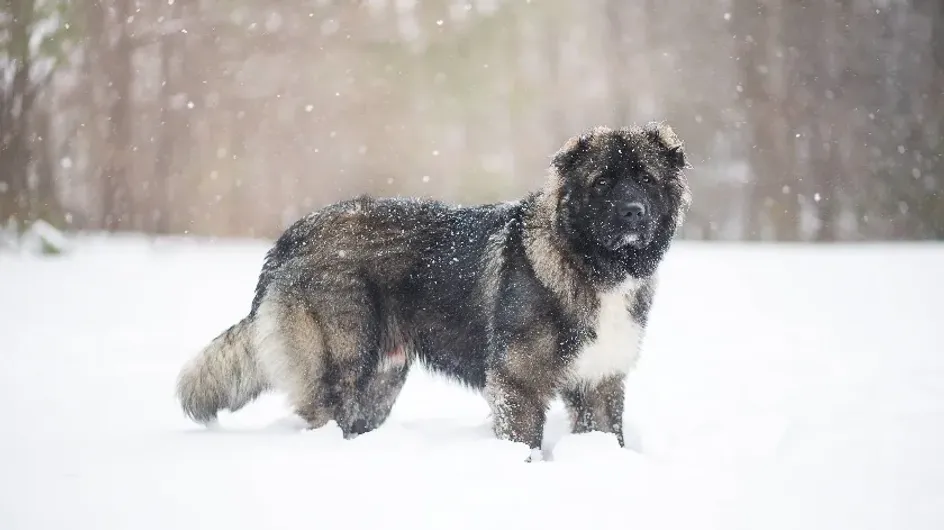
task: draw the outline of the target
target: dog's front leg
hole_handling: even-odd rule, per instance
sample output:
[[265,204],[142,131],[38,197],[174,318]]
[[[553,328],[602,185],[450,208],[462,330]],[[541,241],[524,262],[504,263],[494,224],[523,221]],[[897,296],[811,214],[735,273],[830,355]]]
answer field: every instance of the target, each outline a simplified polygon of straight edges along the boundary
[[624,384],[625,376],[620,374],[611,376],[593,384],[584,383],[562,391],[562,397],[569,414],[572,433],[584,433],[594,431],[614,433],[620,446],[624,446],[623,425],[624,397],[625,393]]
[[487,375],[486,396],[493,415],[493,428],[496,436],[500,439],[527,444],[532,451],[531,461],[540,455],[548,400],[541,390],[533,388],[524,381],[509,373],[503,367]]

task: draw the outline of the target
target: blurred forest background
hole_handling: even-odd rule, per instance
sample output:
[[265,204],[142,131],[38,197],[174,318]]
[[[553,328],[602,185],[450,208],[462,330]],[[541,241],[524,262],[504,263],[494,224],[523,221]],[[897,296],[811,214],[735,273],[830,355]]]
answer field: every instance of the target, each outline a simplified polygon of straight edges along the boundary
[[37,218],[69,230],[273,237],[299,216],[326,203],[355,194],[428,196],[467,204],[510,199],[542,184],[550,157],[566,139],[591,126],[668,120],[686,143],[694,168],[688,171],[695,201],[683,236],[690,239],[803,241],[944,239],[944,2],[940,0],[421,0],[0,0],[0,219],[23,228]]

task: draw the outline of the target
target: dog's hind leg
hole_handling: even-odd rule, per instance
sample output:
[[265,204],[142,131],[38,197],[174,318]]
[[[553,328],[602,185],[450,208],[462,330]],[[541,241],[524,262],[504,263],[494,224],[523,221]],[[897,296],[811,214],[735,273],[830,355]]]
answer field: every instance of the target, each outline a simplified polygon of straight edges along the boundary
[[594,431],[614,433],[620,446],[624,446],[623,425],[624,397],[625,393],[624,386],[625,375],[614,375],[592,384],[581,384],[563,391],[562,398],[570,417],[572,433],[582,433]]
[[311,429],[320,428],[334,417],[329,402],[328,388],[324,384],[326,364],[323,333],[320,325],[303,303],[293,297],[269,294],[261,303],[256,313],[255,339],[258,349],[258,359],[274,387],[286,393],[297,414],[305,420]]
[[385,420],[405,380],[408,369],[405,359],[402,365],[378,369],[377,362],[380,339],[378,312],[368,289],[362,288],[357,279],[350,280],[335,289],[301,293],[304,299],[295,294],[266,295],[257,312],[257,341],[264,346],[260,351],[260,361],[276,387],[287,393],[297,413],[313,428],[319,428],[332,419],[337,422],[345,438],[350,438],[376,428]]
[[324,332],[325,356],[326,362],[323,380],[328,396],[327,402],[334,412],[334,417],[346,438],[351,438],[369,431],[385,418],[389,410],[384,406],[377,407],[373,400],[382,398],[384,394],[398,394],[400,381],[394,380],[393,386],[376,369],[377,352],[380,347],[380,330],[379,313],[367,289],[358,289],[348,283],[342,297],[338,296],[317,305],[317,318],[322,324]]
[[380,366],[368,376],[358,395],[359,405],[356,418],[354,422],[360,434],[372,431],[384,423],[388,417],[400,393],[409,373],[409,366],[407,362],[394,366]]

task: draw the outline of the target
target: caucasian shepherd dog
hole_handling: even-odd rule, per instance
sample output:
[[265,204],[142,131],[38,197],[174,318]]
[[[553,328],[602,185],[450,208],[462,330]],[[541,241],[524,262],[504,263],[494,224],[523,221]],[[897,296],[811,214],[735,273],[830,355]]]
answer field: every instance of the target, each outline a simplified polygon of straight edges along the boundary
[[570,140],[554,155],[544,188],[516,202],[461,208],[427,200],[358,198],[330,205],[292,224],[267,253],[248,316],[215,338],[179,375],[177,393],[184,411],[197,422],[210,423],[220,409],[237,410],[268,389],[286,392],[297,413],[314,429],[334,419],[348,438],[377,428],[385,421],[406,379],[410,366],[415,362],[485,393],[497,438],[527,444],[539,458],[546,411],[553,398],[560,395],[568,410],[573,432],[608,431],[623,445],[624,379],[636,363],[656,285],[656,272],[690,204],[690,191],[682,170],[688,166],[681,141],[665,123],[618,129],[598,127]]

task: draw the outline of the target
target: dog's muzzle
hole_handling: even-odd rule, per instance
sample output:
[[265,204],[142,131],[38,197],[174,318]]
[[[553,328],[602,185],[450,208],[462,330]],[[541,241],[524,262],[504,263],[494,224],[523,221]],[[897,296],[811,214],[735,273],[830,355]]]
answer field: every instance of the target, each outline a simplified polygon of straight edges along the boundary
[[649,244],[651,237],[652,222],[649,209],[643,203],[636,201],[629,201],[618,205],[617,212],[621,225],[623,228],[622,233],[619,237],[617,244],[620,248],[628,246],[636,248],[641,248]]

